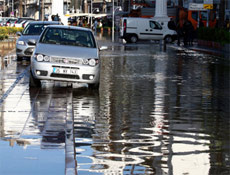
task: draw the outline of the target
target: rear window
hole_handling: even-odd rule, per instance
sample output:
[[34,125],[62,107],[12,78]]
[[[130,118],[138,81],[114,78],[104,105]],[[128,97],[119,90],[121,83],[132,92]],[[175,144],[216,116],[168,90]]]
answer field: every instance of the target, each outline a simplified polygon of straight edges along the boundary
[[40,40],[41,43],[50,44],[66,45],[73,46],[87,47],[94,48],[96,47],[96,44],[92,32],[88,31],[80,30],[76,29],[72,29],[54,28],[48,28],[43,34],[43,35]]

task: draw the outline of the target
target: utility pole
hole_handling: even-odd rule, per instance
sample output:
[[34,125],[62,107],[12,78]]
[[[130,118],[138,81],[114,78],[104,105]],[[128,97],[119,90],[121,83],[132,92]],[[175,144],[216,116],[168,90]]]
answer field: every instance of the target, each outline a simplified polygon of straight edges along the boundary
[[12,0],[12,12],[13,16],[15,16],[14,11],[14,0]]

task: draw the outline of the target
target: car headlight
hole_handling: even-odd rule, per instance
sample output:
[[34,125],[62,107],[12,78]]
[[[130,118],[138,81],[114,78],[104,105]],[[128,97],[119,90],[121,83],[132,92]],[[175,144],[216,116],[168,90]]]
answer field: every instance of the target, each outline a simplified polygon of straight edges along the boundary
[[50,61],[50,57],[46,55],[46,57],[45,55],[43,59],[45,60],[43,61],[49,62]]
[[39,54],[36,56],[37,61],[41,62],[42,60],[43,62],[43,57],[44,59],[43,55]]
[[90,67],[91,66],[95,66],[96,64],[96,60],[94,59],[90,59],[89,62]]
[[92,66],[96,66],[99,62],[99,60],[97,59],[84,59],[83,62],[83,64]]
[[18,41],[17,44],[20,45],[25,45],[25,42],[23,41]]
[[32,57],[35,58],[38,62],[42,62],[42,61],[46,62],[50,62],[50,56],[45,55],[41,54],[36,54]]

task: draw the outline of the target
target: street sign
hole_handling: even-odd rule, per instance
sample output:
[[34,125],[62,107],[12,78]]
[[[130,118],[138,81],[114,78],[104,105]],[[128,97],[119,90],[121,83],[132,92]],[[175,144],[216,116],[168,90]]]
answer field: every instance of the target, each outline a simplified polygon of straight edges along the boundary
[[189,10],[199,11],[206,10],[206,8],[205,10],[203,4],[199,3],[189,3]]
[[204,9],[210,9],[208,10],[213,9],[213,0],[204,0],[204,1],[203,5]]
[[206,9],[213,9],[213,4],[203,4],[203,8]]

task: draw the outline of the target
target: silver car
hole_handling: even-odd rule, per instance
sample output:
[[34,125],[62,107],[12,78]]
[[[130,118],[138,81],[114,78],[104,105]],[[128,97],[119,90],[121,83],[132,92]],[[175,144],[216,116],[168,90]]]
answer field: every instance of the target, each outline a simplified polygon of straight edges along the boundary
[[99,50],[93,34],[91,30],[86,28],[69,26],[63,26],[54,25],[46,27],[46,28],[41,35],[37,43],[33,54],[31,58],[31,66],[30,87],[41,86],[41,80],[51,80],[72,82],[83,83],[87,83],[89,87],[98,88],[99,85],[100,67]]
[[49,25],[54,25],[61,24],[60,22],[50,21],[32,21],[34,22],[30,22],[23,31],[22,33],[18,32],[16,33],[20,36],[18,39],[16,43],[16,50],[17,60],[19,61],[23,59],[23,57],[31,57],[33,50],[35,46],[33,43],[27,42],[31,39],[33,39],[37,40],[44,29],[46,27]]

